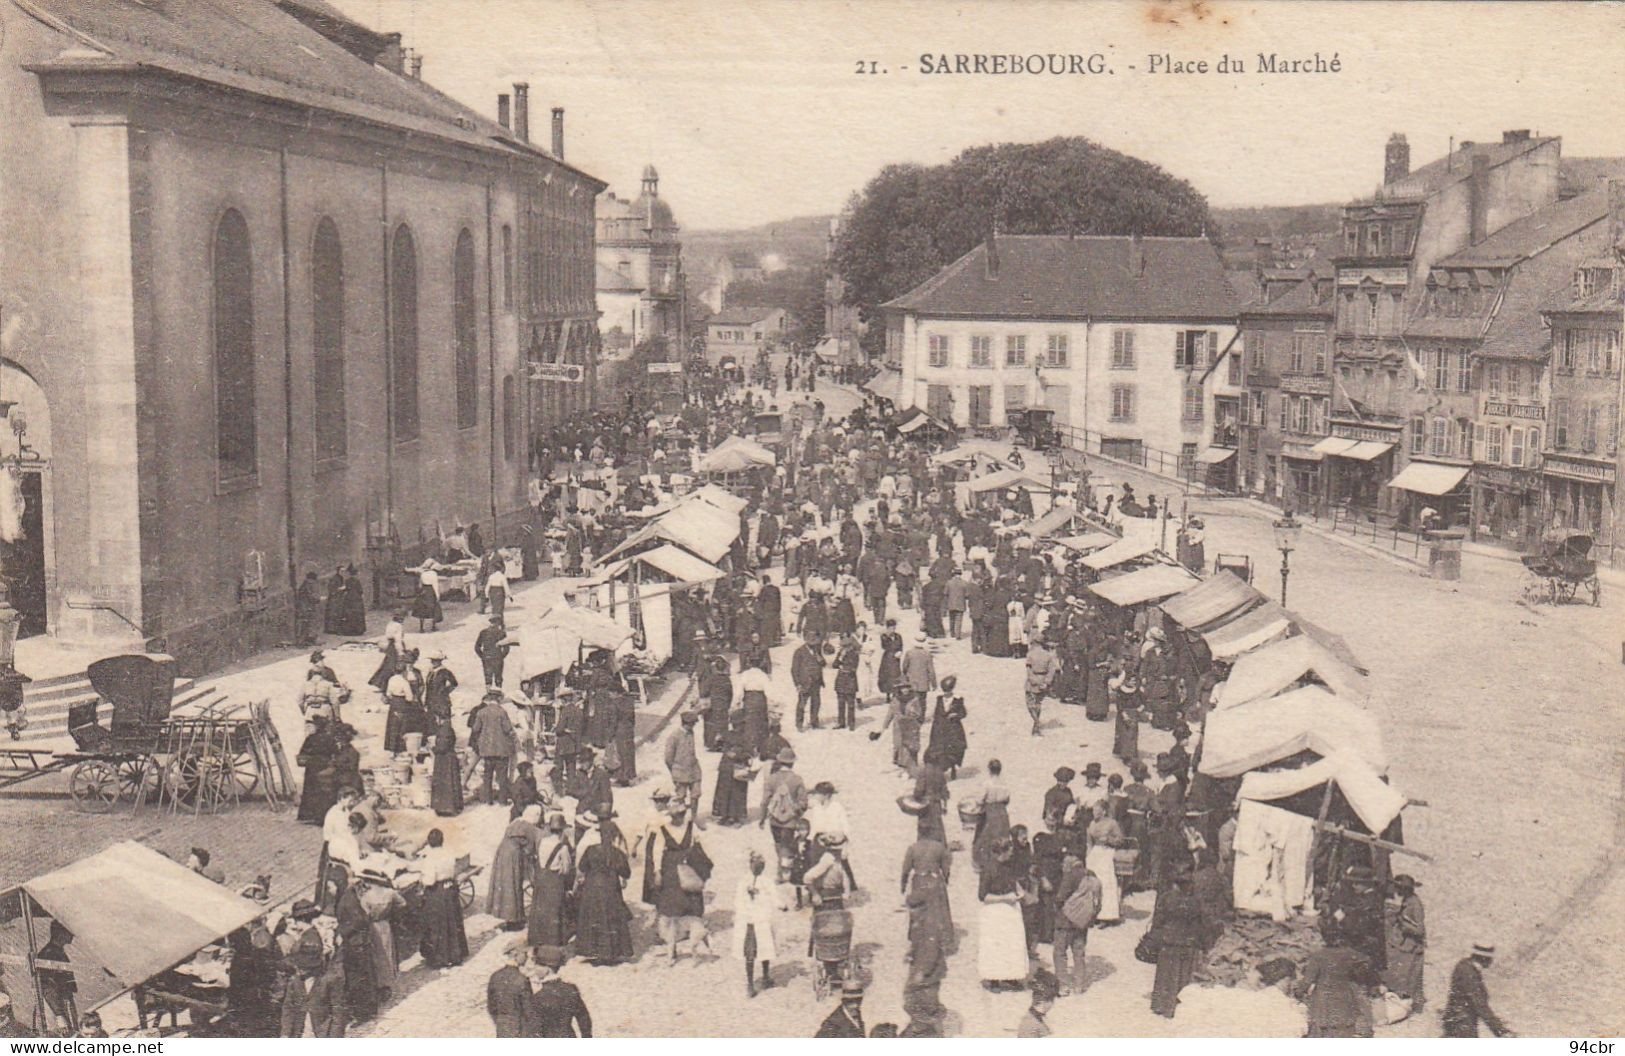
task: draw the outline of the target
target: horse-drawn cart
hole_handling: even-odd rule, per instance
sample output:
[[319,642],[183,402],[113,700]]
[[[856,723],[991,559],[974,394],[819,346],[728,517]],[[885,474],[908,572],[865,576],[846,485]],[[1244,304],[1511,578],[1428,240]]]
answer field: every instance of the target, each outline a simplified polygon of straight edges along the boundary
[[1596,561],[1592,558],[1593,538],[1587,535],[1571,535],[1546,542],[1540,554],[1525,556],[1521,559],[1529,575],[1524,594],[1534,600],[1558,604],[1575,601],[1582,588],[1586,592],[1592,605],[1600,605],[1601,583],[1597,574]]

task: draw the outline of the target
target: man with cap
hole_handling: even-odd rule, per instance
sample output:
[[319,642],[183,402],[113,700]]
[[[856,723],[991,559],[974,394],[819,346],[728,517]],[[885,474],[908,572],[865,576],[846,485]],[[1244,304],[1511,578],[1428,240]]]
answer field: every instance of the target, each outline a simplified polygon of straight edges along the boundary
[[1387,965],[1383,973],[1385,985],[1393,992],[1410,1001],[1413,1012],[1425,1007],[1423,963],[1426,945],[1425,915],[1423,905],[1416,891],[1421,884],[1408,874],[1396,874],[1391,881],[1391,895],[1385,906]]
[[331,951],[324,943],[321,933],[313,926],[320,914],[320,908],[311,900],[302,898],[294,902],[284,923],[276,931],[276,951],[280,957],[277,966],[279,985],[282,994],[278,1016],[280,1037],[300,1037],[304,1035],[309,999],[309,987],[324,971]]
[[664,761],[672,780],[676,799],[697,811],[701,793],[701,769],[697,754],[695,728],[699,720],[698,712],[686,711],[681,715],[679,727],[668,736],[664,751]]
[[470,744],[480,759],[483,767],[482,802],[489,804],[493,802],[493,777],[503,802],[511,801],[510,768],[516,741],[513,725],[504,705],[499,691],[487,691],[482,700],[469,717]]
[[490,617],[488,625],[479,632],[473,649],[481,663],[486,686],[495,690],[503,687],[505,659],[513,643],[507,640],[503,616],[498,612]]
[[854,978],[845,980],[842,985],[840,1005],[827,1016],[813,1037],[818,1038],[860,1038],[867,1037],[862,1015],[862,1006],[865,990],[862,981]]
[[529,1019],[533,997],[531,982],[524,970],[529,958],[529,952],[524,939],[514,939],[505,953],[505,963],[490,976],[487,987],[487,1009],[497,1038],[518,1038],[534,1036]]
[[1483,1021],[1497,1037],[1516,1037],[1515,1033],[1491,1009],[1482,971],[1493,963],[1496,948],[1491,944],[1479,942],[1473,945],[1470,955],[1457,962],[1452,971],[1448,995],[1442,1017],[1444,1037],[1479,1037],[1478,1022]]
[[1060,664],[1046,632],[1033,642],[1027,651],[1025,662],[1026,668],[1025,692],[1027,709],[1032,721],[1031,736],[1041,736],[1041,712],[1044,699],[1048,694],[1058,671]]
[[590,1013],[577,987],[559,977],[558,972],[565,962],[566,954],[562,947],[545,947],[538,950],[533,958],[530,971],[533,993],[528,1003],[526,1019],[530,1037],[552,1038],[557,1037],[592,1038],[592,1023]]
[[802,819],[808,808],[808,795],[804,780],[793,769],[797,757],[793,748],[785,747],[776,754],[771,772],[764,778],[762,815],[758,827],[769,827],[775,844],[781,853],[794,853],[796,823]]

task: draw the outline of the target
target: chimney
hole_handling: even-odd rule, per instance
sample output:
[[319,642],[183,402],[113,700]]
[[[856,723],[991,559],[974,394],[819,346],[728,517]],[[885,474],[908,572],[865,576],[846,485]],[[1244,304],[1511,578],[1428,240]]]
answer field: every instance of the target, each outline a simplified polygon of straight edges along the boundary
[[1407,176],[1410,169],[1410,151],[1405,135],[1397,132],[1391,135],[1385,150],[1384,184],[1391,184]]
[[552,154],[561,161],[564,157],[564,120],[565,110],[561,107],[553,107],[552,112]]
[[1471,170],[1468,181],[1470,222],[1469,244],[1477,244],[1489,234],[1487,229],[1489,205],[1489,156],[1479,151],[1471,156]]
[[510,97],[508,93],[499,93],[497,100],[497,122],[505,129],[511,129]]
[[1516,129],[1503,131],[1502,144],[1510,144],[1529,141],[1531,138],[1531,129]]
[[528,82],[516,82],[513,86],[513,131],[517,138],[524,142],[529,142]]
[[1608,249],[1612,252],[1625,251],[1625,179],[1612,178],[1607,181],[1608,222]]
[[1130,277],[1135,278],[1143,277],[1145,270],[1145,260],[1143,242],[1140,234],[1136,232],[1131,236],[1128,251],[1127,269]]
[[384,33],[385,44],[377,59],[377,64],[397,74],[404,74],[404,50],[402,46],[402,34],[398,32]]
[[996,224],[990,224],[986,240],[985,261],[985,269],[986,277],[990,280],[997,280],[999,276],[1000,266],[998,251]]
[[411,78],[421,80],[423,60],[423,56],[419,53],[414,52],[411,57],[410,64]]

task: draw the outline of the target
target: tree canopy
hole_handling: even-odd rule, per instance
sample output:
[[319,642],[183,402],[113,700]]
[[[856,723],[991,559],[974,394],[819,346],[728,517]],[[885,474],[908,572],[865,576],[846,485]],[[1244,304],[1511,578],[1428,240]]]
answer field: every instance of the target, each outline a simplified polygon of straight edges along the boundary
[[763,275],[761,279],[740,279],[728,284],[723,296],[725,306],[782,308],[789,314],[785,338],[807,347],[817,341],[822,331],[824,315],[824,276],[821,269],[789,267]]
[[1192,236],[1215,233],[1205,198],[1186,182],[1149,163],[1109,149],[1081,137],[1060,137],[1037,143],[1009,143],[969,148],[944,166],[888,165],[854,198],[837,240],[834,262],[846,284],[847,297],[868,319],[875,306],[910,290],[983,240],[995,222],[1000,233],[1099,235]]

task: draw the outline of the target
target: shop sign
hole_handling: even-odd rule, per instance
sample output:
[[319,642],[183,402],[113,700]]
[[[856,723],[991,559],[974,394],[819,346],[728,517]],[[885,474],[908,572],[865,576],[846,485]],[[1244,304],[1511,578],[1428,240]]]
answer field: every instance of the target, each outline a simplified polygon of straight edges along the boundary
[[1502,490],[1515,491],[1531,491],[1537,489],[1537,474],[1528,470],[1507,468],[1484,465],[1477,465],[1473,471],[1473,478],[1477,483]]
[[1512,403],[1501,401],[1485,401],[1483,412],[1487,415],[1521,419],[1543,420],[1545,416],[1543,407],[1539,405]]
[[1616,478],[1616,468],[1612,465],[1575,459],[1549,453],[1544,456],[1543,472],[1549,475],[1555,475],[1589,482],[1613,484]]
[[1385,429],[1383,428],[1371,428],[1348,425],[1334,422],[1332,426],[1332,435],[1341,438],[1382,443],[1396,443],[1400,426]]
[[1329,395],[1331,391],[1331,379],[1325,375],[1287,372],[1280,375],[1280,386],[1283,390],[1315,395]]

